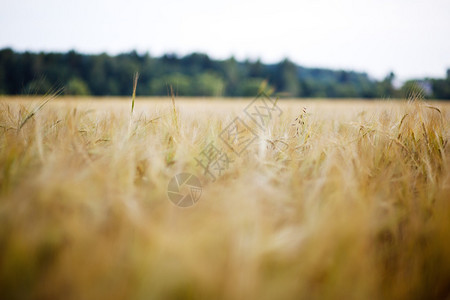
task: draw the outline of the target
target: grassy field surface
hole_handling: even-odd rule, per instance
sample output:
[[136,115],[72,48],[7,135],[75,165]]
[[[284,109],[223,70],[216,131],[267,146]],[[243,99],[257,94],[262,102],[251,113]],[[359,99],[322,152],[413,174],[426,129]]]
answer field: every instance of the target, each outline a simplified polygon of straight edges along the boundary
[[[223,100],[168,98],[137,99],[131,112],[131,99],[109,98],[55,98],[44,104],[45,98],[2,98],[0,103],[0,299],[437,299],[450,299],[450,163],[449,136],[450,104],[444,102],[408,101],[379,101],[279,100],[267,109],[251,99]],[[168,192],[169,181],[179,173],[191,173],[201,181],[202,194],[194,206],[182,208],[170,202]],[[217,170],[212,163],[205,170],[199,162],[212,146],[226,167]],[[235,122],[240,117],[239,139],[230,139],[229,125]],[[256,107],[262,115],[245,114]],[[258,127],[258,121],[264,119],[264,127]]]

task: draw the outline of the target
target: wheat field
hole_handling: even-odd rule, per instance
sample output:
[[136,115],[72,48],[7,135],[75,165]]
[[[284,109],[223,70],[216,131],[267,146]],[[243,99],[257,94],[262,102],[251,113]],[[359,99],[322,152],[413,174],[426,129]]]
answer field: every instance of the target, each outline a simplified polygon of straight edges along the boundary
[[[376,101],[280,100],[274,103],[279,109],[262,130],[248,120],[244,111],[253,99],[202,99],[138,98],[134,103],[124,98],[36,98],[2,97],[0,103],[0,299],[450,299],[450,163],[449,136],[450,104],[417,99]],[[201,196],[191,207],[180,207],[169,201],[168,184],[179,173],[191,173],[201,181]],[[220,137],[237,116],[245,121],[249,130],[241,141],[253,140],[237,155]],[[196,160],[211,143],[229,159],[227,167],[214,178]]]

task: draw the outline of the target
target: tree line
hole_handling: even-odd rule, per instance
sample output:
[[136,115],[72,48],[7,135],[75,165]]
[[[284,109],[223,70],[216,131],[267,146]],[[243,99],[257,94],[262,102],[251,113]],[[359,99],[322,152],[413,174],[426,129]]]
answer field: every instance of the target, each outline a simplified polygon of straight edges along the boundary
[[445,79],[424,79],[407,81],[400,89],[394,86],[395,75],[391,72],[382,80],[375,80],[365,73],[343,70],[334,70],[319,68],[306,68],[298,65],[287,59],[275,64],[265,64],[258,60],[237,61],[234,57],[224,60],[215,60],[203,53],[194,53],[181,57],[174,54],[168,54],[158,57],[154,57],[148,54],[139,54],[134,51],[113,56],[107,54],[89,55],[70,51],[66,53],[47,53],[17,52],[8,48],[0,50],[0,94],[12,95],[27,94],[45,94],[52,90],[64,87],[64,93],[68,95],[93,95],[97,96],[116,95],[131,95],[133,86],[132,81],[136,71],[140,74],[137,94],[142,96],[147,95],[162,96],[170,94],[170,87],[178,96],[225,96],[229,97],[254,96],[262,89],[280,96],[293,97],[362,98],[389,98],[406,97],[410,94],[420,94],[425,97],[441,99],[450,99],[450,69]]

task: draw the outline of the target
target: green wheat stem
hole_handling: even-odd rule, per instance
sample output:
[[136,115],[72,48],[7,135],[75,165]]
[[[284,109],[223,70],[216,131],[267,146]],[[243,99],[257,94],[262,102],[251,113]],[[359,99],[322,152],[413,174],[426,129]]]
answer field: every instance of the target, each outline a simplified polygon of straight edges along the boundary
[[132,99],[131,114],[133,114],[135,102],[136,92],[137,84],[139,76],[139,74],[137,71],[134,76],[133,91],[132,95]]

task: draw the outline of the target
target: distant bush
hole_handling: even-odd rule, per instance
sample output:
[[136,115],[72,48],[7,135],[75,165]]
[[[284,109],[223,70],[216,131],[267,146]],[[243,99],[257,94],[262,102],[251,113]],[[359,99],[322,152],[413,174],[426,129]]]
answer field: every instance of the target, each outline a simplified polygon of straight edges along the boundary
[[39,79],[35,79],[31,81],[27,84],[22,92],[22,94],[29,95],[45,95],[45,94],[49,93],[52,88],[52,87],[50,83],[47,79],[43,78]]
[[240,94],[245,97],[254,97],[254,96],[259,94],[259,92],[265,92],[266,94],[270,94],[273,92],[274,88],[270,85],[267,84],[267,81],[261,78],[249,78],[242,83],[240,87]]
[[149,89],[149,93],[153,95],[166,96],[170,94],[170,88],[172,88],[175,95],[182,96],[189,96],[193,94],[192,85],[193,84],[191,80],[188,76],[178,73],[176,73],[171,75],[167,75],[160,78],[157,78],[151,81]]
[[196,76],[194,79],[194,86],[197,96],[214,96],[218,97],[223,95],[225,84],[222,78],[218,75],[214,73],[207,72]]
[[65,88],[65,94],[70,95],[79,95],[81,96],[90,95],[90,91],[88,86],[85,81],[79,78],[72,78],[67,84]]

